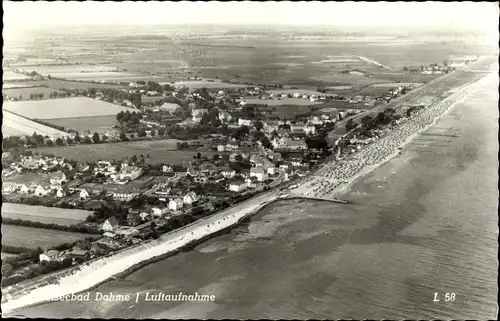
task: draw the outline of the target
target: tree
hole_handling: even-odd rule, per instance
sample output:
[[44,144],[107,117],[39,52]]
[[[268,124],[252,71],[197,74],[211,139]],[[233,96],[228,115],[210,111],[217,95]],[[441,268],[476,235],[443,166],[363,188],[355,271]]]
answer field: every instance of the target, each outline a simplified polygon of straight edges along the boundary
[[138,137],[145,137],[147,135],[145,130],[146,129],[142,128],[138,130]]
[[54,144],[54,142],[50,139],[48,140],[47,141],[47,145],[49,146],[53,146]]
[[201,154],[199,151],[196,156],[197,159],[201,159]]
[[57,146],[61,146],[65,143],[63,141],[60,137],[58,138],[57,138],[55,142]]
[[95,132],[92,137],[92,141],[97,144],[98,143],[100,142],[100,137],[98,133],[96,132]]
[[379,112],[377,115],[375,120],[377,124],[382,124],[386,123],[387,119],[386,121],[386,114],[382,112]]
[[346,131],[350,131],[354,129],[355,127],[356,129],[357,124],[351,119],[349,119],[346,124]]
[[134,163],[138,162],[137,161],[137,157],[138,156],[134,155],[131,157],[131,161]]
[[40,99],[43,99],[44,97],[44,93],[40,93],[39,95]]
[[155,130],[154,129],[150,131],[150,134],[153,138],[155,135]]
[[70,137],[68,137],[66,138],[67,144],[72,144],[73,143],[73,139]]
[[373,119],[371,116],[367,115],[363,117],[362,116],[361,123],[364,125],[366,125],[370,123]]
[[243,159],[242,155],[239,154],[235,156],[235,160],[238,162],[242,162],[243,160]]
[[260,131],[263,127],[263,123],[260,121],[256,121],[254,125],[256,129]]
[[34,92],[33,94],[32,92],[29,96],[29,99],[32,100],[35,98]]
[[118,114],[117,112],[116,119],[120,122],[122,121],[124,116],[124,112],[122,111],[121,110]]
[[165,134],[165,130],[163,128],[159,128],[158,131],[158,136],[164,136]]
[[104,134],[103,135],[101,139],[103,141],[108,141],[108,136]]
[[92,144],[92,140],[89,136],[85,136],[84,141],[85,144]]
[[122,141],[126,141],[127,139],[127,137],[124,131],[122,130],[119,135],[120,140]]

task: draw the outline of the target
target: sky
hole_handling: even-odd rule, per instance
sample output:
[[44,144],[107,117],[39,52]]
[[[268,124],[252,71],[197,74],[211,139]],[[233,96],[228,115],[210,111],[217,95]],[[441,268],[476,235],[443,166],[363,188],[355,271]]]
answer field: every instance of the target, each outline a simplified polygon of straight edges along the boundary
[[78,25],[82,24],[105,25],[142,25],[165,24],[239,24],[292,25],[359,26],[382,27],[427,27],[452,29],[497,30],[499,17],[498,4],[494,2],[422,2],[401,2],[397,3],[385,2],[243,2],[137,2],[130,1],[122,2],[96,2],[92,1],[78,2],[17,2],[3,1],[4,13],[4,25],[5,29],[18,28],[39,28],[54,25]]

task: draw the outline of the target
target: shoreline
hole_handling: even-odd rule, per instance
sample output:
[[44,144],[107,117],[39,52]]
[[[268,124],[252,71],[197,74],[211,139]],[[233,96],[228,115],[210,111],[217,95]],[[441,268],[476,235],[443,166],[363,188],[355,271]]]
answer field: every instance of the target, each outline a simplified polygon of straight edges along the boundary
[[[50,302],[52,298],[73,293],[77,293],[94,288],[111,279],[123,277],[142,267],[151,263],[192,248],[201,243],[216,236],[226,233],[268,205],[283,200],[273,193],[268,193],[244,202],[204,220],[195,222],[178,230],[162,235],[159,239],[122,250],[109,257],[100,258],[50,276],[45,276],[47,279],[61,277],[56,284],[46,284],[34,289],[32,284],[27,285],[21,284],[19,293],[14,295],[10,293],[16,290],[15,286],[11,289],[4,289],[4,298],[8,298],[1,304],[4,312],[11,312],[24,307]],[[487,76],[459,88],[453,94],[429,109],[425,109],[414,118],[427,116],[435,109],[436,114],[430,123],[426,123],[422,128],[418,128],[404,139],[402,143],[397,143],[397,133],[407,128],[412,120],[407,121],[379,141],[362,149],[359,153],[374,151],[379,147],[388,149],[393,146],[386,156],[371,163],[364,160],[362,168],[335,187],[329,195],[337,195],[342,193],[358,180],[398,155],[398,148],[405,145],[411,141],[420,133],[435,125],[440,118],[451,111],[454,105],[460,102],[474,90],[474,85],[489,77]],[[308,189],[305,185],[311,182],[306,180],[300,187]],[[439,111],[449,101],[450,105],[445,107],[443,111]],[[349,163],[354,160],[343,160],[342,163]],[[312,173],[313,180],[319,179]]]

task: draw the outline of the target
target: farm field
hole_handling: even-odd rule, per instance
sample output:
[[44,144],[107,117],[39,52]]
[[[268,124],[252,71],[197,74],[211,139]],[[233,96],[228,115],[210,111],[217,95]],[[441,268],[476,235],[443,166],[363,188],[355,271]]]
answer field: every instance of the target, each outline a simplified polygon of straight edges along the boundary
[[385,84],[375,84],[371,86],[375,87],[390,88],[395,88],[401,86],[411,86],[417,87],[423,85],[422,83],[387,83]]
[[86,131],[88,131],[93,134],[93,133],[98,132],[99,134],[103,134],[110,133],[114,131],[113,126],[118,124],[115,116],[98,116],[94,117],[87,117],[65,118],[47,119],[43,121],[59,126],[63,126],[67,130],[75,130],[80,134]]
[[25,72],[30,72],[34,71],[40,74],[45,76],[50,75],[54,77],[62,77],[67,74],[91,73],[98,72],[110,72],[115,71],[118,69],[110,66],[102,65],[49,65],[45,66],[20,66],[17,68]]
[[[146,162],[152,164],[164,163],[179,164],[187,164],[197,153],[197,151],[180,151],[176,149],[177,140],[162,140],[158,141],[151,141],[125,142],[106,144],[82,145],[78,145],[63,147],[43,147],[35,149],[37,152],[46,153],[70,159],[85,161],[112,160],[119,160],[132,157],[134,154],[138,157],[142,154],[146,158]],[[221,155],[225,153],[211,152],[201,152],[201,156],[211,157],[215,154]],[[146,157],[149,153],[149,158]]]
[[32,184],[38,184],[44,181],[48,181],[48,176],[49,175],[40,173],[26,172],[27,173],[18,174],[11,176],[8,177],[4,179],[3,178],[4,182],[13,182],[19,184],[25,184],[28,186]]
[[[31,135],[35,132],[41,135],[46,135],[56,137],[67,136],[68,133],[43,125],[37,123],[28,119],[21,117],[10,112],[4,109],[3,111],[2,134],[5,136],[16,136]],[[4,102],[4,107],[10,102]]]
[[1,225],[2,239],[2,244],[21,247],[34,248],[40,247],[43,249],[48,249],[64,243],[70,243],[90,237],[96,238],[96,235],[90,234],[71,232],[56,230],[20,226],[4,224]]
[[85,220],[87,216],[91,215],[93,211],[89,211],[74,209],[65,209],[52,207],[36,206],[21,204],[7,203],[3,203],[1,211],[2,218],[18,219],[36,222],[47,223],[52,223],[60,225],[69,226],[77,224]]
[[82,82],[61,80],[53,79],[48,80],[36,80],[23,82],[18,84],[25,84],[31,86],[46,86],[50,88],[57,89],[82,89],[97,88],[95,89],[102,88],[115,88],[117,89],[125,87],[120,85],[114,84],[108,84],[88,82]]
[[315,96],[325,95],[325,94],[314,90],[300,89],[277,89],[275,90],[267,90],[267,92],[275,94],[291,94],[298,93],[301,95],[317,95]]
[[8,253],[4,252],[1,252],[1,258],[2,260],[8,258],[12,258],[17,256],[17,254]]
[[256,98],[244,98],[247,104],[258,104],[271,106],[292,105],[303,106],[307,106],[321,104],[321,102],[312,102],[308,99],[294,98],[283,98],[279,100],[275,100],[273,99],[269,100],[265,100]]
[[26,117],[43,120],[47,119],[62,118],[88,117],[97,116],[114,116],[121,111],[133,111],[133,109],[116,105],[102,101],[84,97],[75,97],[71,98],[51,99],[35,101],[20,101],[16,102],[8,101],[4,102],[3,109],[20,115]]
[[51,93],[56,92],[61,92],[60,90],[43,87],[29,87],[27,88],[22,88],[4,89],[3,88],[2,93],[8,96],[13,97],[18,97],[23,96],[23,100],[28,100],[31,93],[32,94],[44,94],[44,98],[48,98]]
[[31,78],[27,76],[22,74],[16,73],[10,70],[5,70],[4,69],[2,79],[3,77],[3,81],[16,80],[22,80],[29,79]]
[[[174,83],[174,86],[181,87],[188,87],[191,91],[202,88],[213,89],[223,89],[240,88],[253,87],[255,86],[240,84],[236,84],[226,83],[218,81],[210,82],[207,80],[186,80],[184,81],[178,81]],[[159,84],[170,84],[170,82],[162,82]]]
[[31,85],[28,85],[28,82],[13,82],[11,83],[3,83],[2,87],[2,91],[7,90],[5,89],[20,88],[31,87]]

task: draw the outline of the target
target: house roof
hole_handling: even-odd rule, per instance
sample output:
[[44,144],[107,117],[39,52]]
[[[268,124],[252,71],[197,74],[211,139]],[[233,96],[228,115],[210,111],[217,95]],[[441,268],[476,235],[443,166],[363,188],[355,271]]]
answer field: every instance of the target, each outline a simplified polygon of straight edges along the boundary
[[231,183],[231,185],[236,186],[241,186],[246,184],[246,182],[241,180],[239,181],[235,181]]
[[62,179],[64,175],[64,173],[62,172],[52,172],[54,173],[50,173],[49,176],[52,179]]
[[196,194],[195,192],[191,191],[187,193],[186,193],[185,197],[192,197],[190,198],[195,199],[197,195]]
[[171,103],[165,102],[160,107],[160,109],[171,111],[175,111],[182,108],[181,106],[175,103]]
[[107,221],[113,226],[118,226],[119,224],[116,218],[115,217],[111,217],[106,220]]

